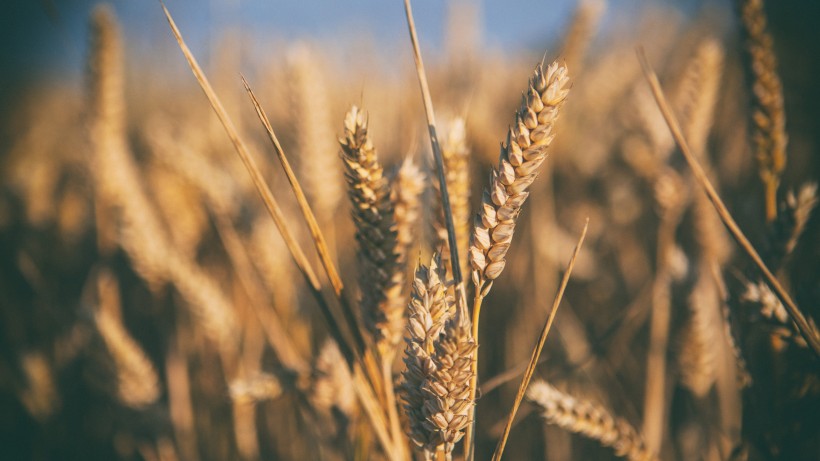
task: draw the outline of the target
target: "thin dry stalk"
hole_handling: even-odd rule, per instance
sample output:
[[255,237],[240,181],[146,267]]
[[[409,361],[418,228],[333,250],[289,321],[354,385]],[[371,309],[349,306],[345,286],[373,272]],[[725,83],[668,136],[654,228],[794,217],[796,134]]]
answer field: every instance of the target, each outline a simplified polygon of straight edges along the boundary
[[284,240],[293,259],[318,303],[330,331],[340,348],[348,363],[352,365],[358,356],[353,352],[357,350],[340,330],[330,307],[321,292],[321,286],[305,255],[292,235],[290,231],[285,217],[247,148],[240,138],[236,129],[227,113],[223,107],[201,68],[183,39],[168,9],[162,4],[165,15],[174,36],[196,79],[209,101],[239,156],[248,171],[255,186],[261,198]]
[[168,411],[178,448],[183,459],[195,461],[199,459],[197,435],[195,425],[189,372],[184,353],[181,349],[180,331],[177,331],[175,339],[173,338],[165,359],[165,373],[167,381],[168,403]]
[[285,172],[303,216],[309,227],[313,241],[323,267],[331,283],[333,289],[340,302],[345,319],[347,323],[347,327],[352,334],[359,354],[365,354],[366,346],[356,319],[344,290],[344,286],[332,259],[329,248],[303,191],[262,107],[246,80],[242,76],[242,81],[260,120],[265,128],[279,160]]
[[167,232],[141,184],[140,173],[121,131],[113,128],[124,122],[121,109],[105,108],[109,104],[119,104],[123,101],[121,80],[121,64],[116,51],[119,41],[115,21],[110,10],[103,8],[95,14],[92,24],[95,40],[91,53],[91,97],[93,107],[91,141],[96,145],[92,165],[97,191],[104,203],[116,205],[121,219],[120,242],[138,273],[154,289],[162,282],[171,281],[184,297],[193,313],[213,341],[224,351],[231,349],[234,343],[236,327],[233,311],[216,284],[191,261],[183,257],[171,243]]
[[580,434],[598,441],[603,445],[614,449],[617,456],[633,461],[653,461],[658,460],[646,446],[640,433],[630,424],[622,418],[613,418],[608,411],[588,401],[577,399],[559,391],[546,382],[539,380],[532,384],[527,394],[527,398],[541,409],[544,417],[548,423],[556,425],[573,433]]
[[752,260],[757,268],[763,275],[766,282],[785,306],[790,316],[797,326],[799,331],[816,355],[820,356],[820,334],[811,326],[797,306],[779,282],[770,271],[737,224],[714,188],[700,164],[691,151],[674,114],[671,111],[659,83],[656,75],[649,65],[643,52],[639,49],[638,54],[646,78],[652,89],[653,94],[663,115],[667,122],[675,140],[698,182],[705,191],[724,224],[728,229],[737,243]]
[[739,8],[741,23],[744,29],[752,79],[751,85],[753,104],[752,122],[754,130],[752,137],[759,166],[759,173],[765,188],[765,209],[767,222],[773,222],[777,215],[777,189],[786,164],[787,146],[788,139],[785,128],[785,115],[782,85],[777,70],[777,66],[772,37],[768,30],[763,0],[740,0]]
[[[321,292],[321,287],[316,276],[302,251],[291,234],[282,211],[275,200],[260,171],[238,134],[234,126],[193,55],[185,43],[177,26],[165,5],[161,4],[165,15],[174,36],[193,73],[215,112],[251,177],[257,190],[283,237],[293,258],[319,305],[329,330],[337,343],[353,373],[357,395],[384,450],[391,457],[394,445],[388,434],[385,422],[378,408],[375,397],[372,392],[372,385],[362,374],[362,370],[357,364],[357,360],[360,356],[354,343],[349,342],[339,329],[340,324],[336,322],[328,304]],[[339,294],[341,286],[334,285]],[[381,375],[370,373],[370,377]],[[326,271],[333,266],[325,266]]]
[[534,373],[542,350],[550,330],[575,264],[576,259],[583,245],[589,225],[589,218],[587,218],[584,227],[570,259],[552,306],[538,340],[532,352],[531,358],[519,388],[512,408],[508,417],[506,425],[492,458],[495,461],[499,461],[501,458],[518,409],[525,395],[527,388]]
[[453,271],[453,279],[455,283],[456,299],[459,309],[467,311],[466,296],[458,251],[458,245],[449,193],[447,186],[446,175],[441,148],[438,140],[434,110],[418,41],[410,0],[404,0],[404,4],[409,33],[414,55],[414,60],[426,115],[430,140],[435,161],[442,206],[444,213],[451,256],[450,258]]
[[678,249],[675,243],[675,236],[687,199],[686,194],[680,192],[685,189],[683,180],[672,170],[666,170],[658,178],[655,185],[655,194],[661,213],[657,239],[657,269],[652,285],[652,302],[649,338],[649,350],[647,356],[643,430],[650,450],[659,453],[663,441],[668,403],[667,394],[667,356],[670,332],[671,308],[671,287],[676,271],[675,253]]

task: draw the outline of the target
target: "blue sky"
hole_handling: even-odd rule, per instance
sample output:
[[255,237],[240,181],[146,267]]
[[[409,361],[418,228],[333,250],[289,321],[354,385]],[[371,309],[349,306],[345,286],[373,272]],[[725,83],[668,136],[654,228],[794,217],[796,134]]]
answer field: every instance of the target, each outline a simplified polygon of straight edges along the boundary
[[[324,43],[349,40],[355,34],[373,36],[376,48],[388,52],[408,44],[402,0],[165,0],[193,51],[200,56],[207,56],[208,48],[225,26],[239,27],[245,37],[264,50],[265,43],[277,43],[276,39],[310,38]],[[60,75],[62,79],[82,78],[87,41],[87,20],[91,9],[100,1],[90,0],[11,0],[4,2],[4,12],[0,17],[0,82],[7,92],[13,82],[33,81],[48,75]],[[576,0],[460,0],[477,2],[479,6],[484,45],[495,48],[542,47],[559,37],[576,6]],[[139,56],[148,56],[174,46],[157,0],[110,0],[123,25],[128,53]],[[412,4],[425,53],[430,53],[442,44],[449,0],[415,0]],[[651,0],[608,0],[608,9],[627,16]],[[698,4],[698,0],[678,0],[677,4]]]

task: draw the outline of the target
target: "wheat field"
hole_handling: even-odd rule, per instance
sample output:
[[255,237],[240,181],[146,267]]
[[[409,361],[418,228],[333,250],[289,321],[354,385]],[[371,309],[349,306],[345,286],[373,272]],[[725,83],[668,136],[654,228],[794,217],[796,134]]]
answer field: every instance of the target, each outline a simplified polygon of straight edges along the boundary
[[[557,40],[511,50],[482,47],[479,4],[456,0],[449,5],[443,49],[431,51],[413,27],[399,31],[407,52],[384,57],[371,45],[341,57],[322,39],[277,42],[266,56],[239,57],[244,38],[237,29],[215,37],[208,55],[190,51],[173,9],[147,2],[168,18],[151,29],[186,72],[177,74],[132,56],[115,7],[100,3],[88,18],[84,84],[33,84],[15,97],[0,119],[0,458],[12,460],[499,460],[816,460],[820,455],[820,304],[820,219],[816,210],[820,172],[820,116],[814,86],[817,44],[798,41],[802,22],[775,1],[704,2],[688,15],[665,3],[650,4],[627,21],[617,21],[619,3],[603,0],[580,0]],[[550,16],[549,1],[528,16]]]

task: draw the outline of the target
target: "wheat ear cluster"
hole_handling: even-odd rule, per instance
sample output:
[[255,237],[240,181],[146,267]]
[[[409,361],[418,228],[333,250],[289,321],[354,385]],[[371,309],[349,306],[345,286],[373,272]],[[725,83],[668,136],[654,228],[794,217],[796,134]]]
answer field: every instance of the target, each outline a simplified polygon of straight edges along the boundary
[[352,214],[356,229],[355,237],[359,245],[358,252],[362,313],[365,326],[382,352],[386,352],[400,342],[404,323],[403,306],[389,301],[397,297],[403,286],[402,278],[403,270],[398,264],[399,254],[393,203],[390,199],[390,187],[377,157],[377,153],[368,134],[368,121],[360,109],[355,106],[346,114],[344,125],[344,136],[338,140],[342,148],[341,155],[345,168],[345,177],[348,187],[348,194],[353,210]]
[[445,281],[446,273],[440,256],[436,253],[429,267],[422,265],[416,270],[409,308],[410,317],[408,321],[404,362],[406,366],[400,390],[409,422],[409,434],[412,440],[423,449],[428,460],[438,449],[451,454],[454,445],[462,438],[464,430],[470,422],[469,416],[473,403],[470,397],[470,384],[473,374],[470,366],[477,346],[471,335],[471,326],[466,316],[456,313],[454,300],[448,293]]
[[[464,255],[469,242],[471,226],[470,215],[470,153],[467,143],[466,123],[463,118],[457,117],[445,126],[442,135],[441,150],[443,163],[445,168],[445,177],[450,200],[450,206],[455,227],[459,255]],[[436,248],[440,250],[445,265],[448,271],[452,272],[449,244],[443,208],[439,199],[434,227],[436,238]],[[437,197],[441,197],[439,182],[433,181]],[[466,259],[462,263],[462,274],[466,268]]]
[[506,265],[505,257],[511,242],[521,207],[528,197],[528,189],[537,176],[537,170],[546,158],[546,150],[554,138],[554,126],[569,91],[569,79],[566,66],[562,63],[554,62],[545,69],[542,64],[537,66],[532,77],[513,126],[509,129],[506,142],[502,147],[498,166],[492,170],[489,188],[484,190],[480,211],[475,221],[470,250],[470,259],[473,280],[478,294],[484,296]]
[[587,401],[577,399],[558,390],[544,381],[534,381],[527,392],[527,398],[541,409],[547,422],[558,426],[573,433],[577,433],[598,441],[603,445],[614,449],[617,456],[624,458],[630,461],[653,461],[657,459],[646,447],[642,437],[631,424],[621,418],[614,418],[604,409]]

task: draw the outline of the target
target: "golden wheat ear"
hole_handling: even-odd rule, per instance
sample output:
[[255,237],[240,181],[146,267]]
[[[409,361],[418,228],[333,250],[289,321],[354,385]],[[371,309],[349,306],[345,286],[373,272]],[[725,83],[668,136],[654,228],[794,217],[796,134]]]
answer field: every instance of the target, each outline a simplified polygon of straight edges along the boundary
[[752,90],[753,111],[751,120],[753,131],[752,138],[759,167],[759,173],[765,188],[765,209],[767,222],[772,223],[777,218],[777,191],[787,160],[787,143],[788,139],[785,127],[785,113],[782,84],[777,71],[777,62],[773,47],[773,41],[768,29],[763,0],[741,0],[739,10],[741,23],[745,32],[747,54],[750,62],[749,66],[752,79],[749,86]]
[[538,407],[549,424],[553,424],[571,432],[596,440],[603,445],[614,449],[616,455],[631,461],[653,461],[657,460],[656,456],[649,452],[640,433],[624,419],[615,417],[603,408],[588,401],[573,397],[558,390],[545,381],[540,380],[533,383],[527,393],[527,399]]

